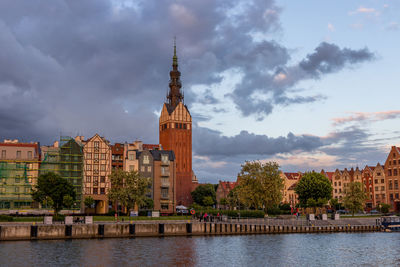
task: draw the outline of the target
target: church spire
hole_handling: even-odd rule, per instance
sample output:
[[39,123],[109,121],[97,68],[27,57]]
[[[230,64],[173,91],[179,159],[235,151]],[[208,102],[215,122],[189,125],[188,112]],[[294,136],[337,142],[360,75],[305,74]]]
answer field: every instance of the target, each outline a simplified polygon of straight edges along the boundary
[[180,76],[181,74],[178,69],[178,58],[176,52],[176,38],[174,38],[174,49],[173,62],[172,66],[173,68],[170,72],[170,78],[169,87],[170,89],[167,97],[168,101],[168,102],[173,109],[181,102],[183,101],[183,96],[180,89],[181,89],[182,85],[181,86]]

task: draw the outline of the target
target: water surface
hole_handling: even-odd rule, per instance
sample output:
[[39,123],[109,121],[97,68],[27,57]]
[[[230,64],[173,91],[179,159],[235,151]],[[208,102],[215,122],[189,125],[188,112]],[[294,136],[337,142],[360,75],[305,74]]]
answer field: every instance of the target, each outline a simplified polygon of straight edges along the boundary
[[93,239],[71,240],[0,242],[0,266],[7,266],[208,266],[352,266],[400,266],[400,233],[335,233],[333,234],[292,234],[190,237],[141,238],[125,239]]

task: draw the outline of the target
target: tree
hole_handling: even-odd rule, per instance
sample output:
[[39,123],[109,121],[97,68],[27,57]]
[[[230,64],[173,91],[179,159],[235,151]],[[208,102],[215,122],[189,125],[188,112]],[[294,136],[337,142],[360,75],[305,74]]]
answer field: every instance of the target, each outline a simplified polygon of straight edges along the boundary
[[[210,184],[204,184],[206,185],[201,185],[197,186],[195,190],[191,192],[192,198],[195,203],[202,206],[211,206],[215,204],[216,202],[216,194],[214,185]],[[212,204],[208,204],[210,203],[208,201],[207,204],[203,202],[205,198],[206,197],[210,197],[213,202]]]
[[230,208],[231,209],[236,208],[240,209],[241,206],[245,206],[240,202],[239,190],[240,192],[240,187],[241,186],[237,185],[228,193],[227,200],[228,204]]
[[305,173],[298,183],[295,188],[295,192],[297,193],[301,207],[307,207],[309,199],[313,199],[315,202],[315,206],[323,204],[322,205],[326,203],[329,198],[330,200],[332,196],[332,192],[333,188],[328,178],[323,175],[319,173],[313,172]]
[[144,199],[144,203],[141,205],[141,209],[143,209],[152,210],[154,207],[154,203],[153,199],[152,199],[148,197]]
[[338,199],[334,198],[333,198],[329,200],[330,204],[330,205],[332,209],[337,210],[339,209],[339,203]]
[[228,202],[226,198],[221,198],[219,202],[220,205],[225,206],[229,203]]
[[85,198],[84,203],[85,207],[88,208],[92,208],[95,203],[95,200],[90,196],[89,196]]
[[389,204],[383,203],[384,204],[380,204],[379,207],[379,211],[385,214],[386,213],[388,213],[391,206]]
[[253,161],[251,162],[247,162],[243,165],[238,177],[239,185],[238,189],[239,199],[247,208],[264,209],[266,213],[267,210],[278,206],[278,205],[282,200],[282,192],[284,185],[283,180],[280,176],[279,171],[279,165],[274,162],[263,163],[259,161]]
[[108,193],[108,196],[110,200],[119,202],[126,207],[128,211],[133,208],[137,205],[138,207],[144,204],[146,200],[146,194],[149,190],[150,181],[149,178],[142,177],[137,171],[126,172],[120,169],[112,170],[111,176],[110,174],[111,187]]
[[363,209],[364,205],[364,202],[366,198],[366,195],[363,189],[363,185],[359,182],[352,182],[348,184],[348,188],[346,190],[343,203],[346,208],[351,211],[354,217],[354,213],[359,211]]
[[60,210],[64,208],[69,208],[74,202],[76,197],[76,193],[72,184],[68,180],[63,178],[59,175],[53,172],[48,172],[48,173],[40,175],[38,179],[37,185],[33,188],[32,195],[33,200],[37,201],[43,205],[48,205],[52,207],[57,215]]
[[215,204],[215,203],[212,197],[210,196],[205,196],[202,201],[204,205],[204,206],[209,207],[210,207]]

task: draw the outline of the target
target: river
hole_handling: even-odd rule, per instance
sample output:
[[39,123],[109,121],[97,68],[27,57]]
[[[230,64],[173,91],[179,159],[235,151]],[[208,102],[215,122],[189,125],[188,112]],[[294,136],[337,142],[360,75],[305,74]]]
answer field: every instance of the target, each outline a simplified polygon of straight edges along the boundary
[[207,266],[323,266],[400,266],[400,233],[378,233],[344,233],[322,234],[289,234],[261,235],[178,237],[117,239],[85,239],[45,241],[17,241],[0,242],[0,266],[7,266]]

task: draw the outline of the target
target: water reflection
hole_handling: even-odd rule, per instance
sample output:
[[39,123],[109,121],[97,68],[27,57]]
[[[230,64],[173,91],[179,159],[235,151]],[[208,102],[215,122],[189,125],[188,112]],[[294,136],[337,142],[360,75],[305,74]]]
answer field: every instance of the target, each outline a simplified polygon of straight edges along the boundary
[[155,238],[109,239],[42,241],[34,241],[4,242],[0,243],[0,266],[7,266],[367,266],[398,266],[400,262],[400,244],[399,233],[336,233],[334,234],[302,234],[268,235],[220,236],[212,237],[177,237]]

